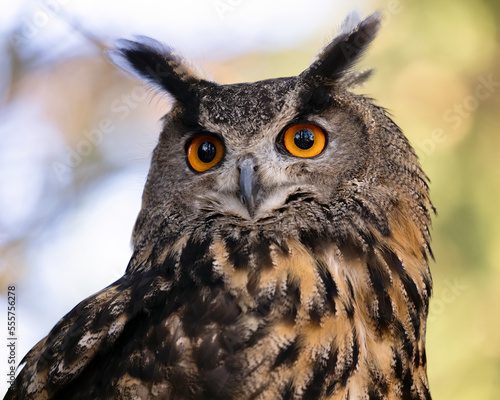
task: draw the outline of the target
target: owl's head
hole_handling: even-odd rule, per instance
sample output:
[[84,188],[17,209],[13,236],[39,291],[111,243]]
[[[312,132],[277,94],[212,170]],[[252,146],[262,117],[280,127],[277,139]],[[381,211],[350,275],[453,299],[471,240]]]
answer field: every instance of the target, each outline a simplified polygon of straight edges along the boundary
[[164,127],[155,150],[143,198],[143,207],[134,231],[134,245],[146,240],[159,229],[174,237],[182,232],[201,236],[208,230],[225,230],[237,236],[239,232],[263,235],[271,231],[273,238],[287,236],[335,236],[341,238],[351,236],[361,243],[374,233],[387,235],[389,231],[389,212],[397,206],[418,207],[421,215],[411,215],[422,232],[428,228],[427,187],[416,157],[405,137],[387,115],[368,98],[351,93],[349,89],[365,80],[370,72],[357,72],[352,68],[373,39],[380,24],[380,16],[375,14],[362,21],[353,13],[344,21],[340,34],[327,45],[308,68],[297,76],[240,84],[222,85],[199,78],[173,50],[149,38],[139,37],[137,41],[119,40],[118,49],[110,53],[115,63],[145,80],[161,92],[167,93],[174,98],[174,106],[164,118]]

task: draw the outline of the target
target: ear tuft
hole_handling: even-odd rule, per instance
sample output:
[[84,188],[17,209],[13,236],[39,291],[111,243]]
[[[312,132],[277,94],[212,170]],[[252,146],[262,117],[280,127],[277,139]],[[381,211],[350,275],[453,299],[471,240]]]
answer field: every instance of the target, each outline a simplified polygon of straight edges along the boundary
[[144,36],[135,36],[135,41],[123,39],[116,40],[116,49],[112,50],[108,52],[110,58],[113,63],[128,72],[144,80],[157,89],[162,92],[167,91],[177,100],[184,103],[188,103],[195,98],[195,92],[194,87],[200,80],[191,70],[187,64],[181,57],[177,55],[173,49],[151,38]]
[[320,53],[317,58],[308,69],[304,71],[301,75],[304,79],[314,81],[318,80],[345,85],[349,83],[359,84],[362,78],[366,78],[370,75],[367,73],[360,74],[352,73],[351,69],[363,54],[375,37],[380,24],[381,15],[378,13],[373,14],[362,21],[359,13],[356,11],[349,14],[345,19],[342,24],[340,32]]

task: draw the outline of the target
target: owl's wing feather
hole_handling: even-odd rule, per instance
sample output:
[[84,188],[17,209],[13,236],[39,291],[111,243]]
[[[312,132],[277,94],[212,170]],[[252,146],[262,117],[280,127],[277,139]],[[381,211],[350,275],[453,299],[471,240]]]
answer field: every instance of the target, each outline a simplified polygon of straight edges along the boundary
[[[123,294],[117,291],[119,285],[118,282],[83,301],[58,322],[49,335],[40,341],[23,359],[26,365],[20,373],[14,390],[9,391],[6,399],[27,398],[50,398],[56,395],[59,390],[73,381],[92,360],[99,349],[112,344],[123,328],[123,317],[112,321],[104,315],[109,313],[109,300],[114,297],[117,302],[123,302]],[[99,323],[99,320],[103,321],[108,319],[108,323]]]
[[152,274],[145,274],[144,279],[132,279],[126,275],[106,288],[84,300],[59,321],[49,334],[36,345],[24,358],[22,362],[26,364],[18,376],[15,387],[11,388],[7,394],[6,399],[39,399],[52,398],[74,386],[76,381],[86,374],[88,379],[84,378],[88,390],[98,389],[99,383],[93,380],[106,381],[106,376],[96,376],[88,367],[95,358],[107,353],[121,336],[126,326],[145,310],[156,307],[157,303],[166,300],[162,295],[167,289],[162,278]]

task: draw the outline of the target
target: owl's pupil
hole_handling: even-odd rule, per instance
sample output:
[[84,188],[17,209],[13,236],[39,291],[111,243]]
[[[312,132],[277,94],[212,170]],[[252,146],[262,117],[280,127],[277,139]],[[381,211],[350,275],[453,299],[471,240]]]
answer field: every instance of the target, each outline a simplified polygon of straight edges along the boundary
[[203,142],[198,149],[198,156],[201,161],[205,163],[209,163],[209,162],[213,161],[216,155],[216,148],[214,144],[210,142]]
[[310,130],[306,129],[302,129],[295,133],[294,138],[294,142],[297,147],[303,150],[305,150],[309,149],[313,146],[314,142],[314,135]]

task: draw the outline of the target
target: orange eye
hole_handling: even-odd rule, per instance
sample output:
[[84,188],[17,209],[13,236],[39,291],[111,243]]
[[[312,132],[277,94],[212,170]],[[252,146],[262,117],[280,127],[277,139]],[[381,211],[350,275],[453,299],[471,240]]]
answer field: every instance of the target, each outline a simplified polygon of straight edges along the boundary
[[317,126],[310,124],[300,124],[289,127],[286,131],[283,138],[284,144],[289,153],[295,156],[305,158],[313,157],[321,153],[326,144],[326,139],[323,130]]
[[224,147],[220,140],[212,136],[205,135],[194,138],[189,145],[187,152],[188,161],[190,165],[195,171],[202,172],[211,168],[217,164],[222,158],[224,151]]

